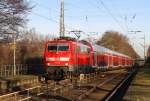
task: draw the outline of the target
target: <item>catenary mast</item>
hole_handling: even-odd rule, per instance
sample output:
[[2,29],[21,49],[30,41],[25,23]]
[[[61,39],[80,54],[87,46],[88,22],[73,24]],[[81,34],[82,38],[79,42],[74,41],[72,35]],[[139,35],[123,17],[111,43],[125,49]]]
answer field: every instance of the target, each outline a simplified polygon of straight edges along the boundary
[[61,12],[60,17],[60,37],[64,37],[65,36],[65,32],[64,21],[64,0],[61,0],[61,9],[59,10],[61,10],[60,14]]

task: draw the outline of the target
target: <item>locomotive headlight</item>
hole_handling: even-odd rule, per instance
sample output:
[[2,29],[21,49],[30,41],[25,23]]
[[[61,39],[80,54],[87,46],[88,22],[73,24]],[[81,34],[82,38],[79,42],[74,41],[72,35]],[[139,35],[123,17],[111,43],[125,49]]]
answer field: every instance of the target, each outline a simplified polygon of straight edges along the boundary
[[50,66],[50,63],[47,63],[47,66]]
[[60,61],[69,61],[69,57],[60,57]]
[[66,66],[68,66],[68,63],[65,63]]
[[47,56],[46,61],[55,61],[55,58],[53,57],[48,57]]

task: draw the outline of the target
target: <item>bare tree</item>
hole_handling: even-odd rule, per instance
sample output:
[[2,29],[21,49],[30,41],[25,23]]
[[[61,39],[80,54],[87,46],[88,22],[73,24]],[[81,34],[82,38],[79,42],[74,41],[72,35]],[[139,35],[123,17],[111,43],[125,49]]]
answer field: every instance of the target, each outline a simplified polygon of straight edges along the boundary
[[[12,33],[17,33],[20,27],[24,27],[22,26],[24,25],[26,21],[25,17],[27,13],[31,8],[30,6],[29,8],[29,3],[25,0],[0,0],[0,36],[1,40],[4,39],[2,40],[7,40],[7,41],[11,39],[13,35],[12,34]],[[18,34],[14,34],[16,35]]]
[[35,29],[30,29],[28,30],[27,30],[23,32],[22,31],[22,36],[20,40],[16,43],[19,45],[17,46],[18,50],[18,61],[21,61],[19,62],[24,63],[28,58],[39,57],[43,56],[44,49],[44,45],[45,41],[44,36],[43,36],[37,32],[36,31]]

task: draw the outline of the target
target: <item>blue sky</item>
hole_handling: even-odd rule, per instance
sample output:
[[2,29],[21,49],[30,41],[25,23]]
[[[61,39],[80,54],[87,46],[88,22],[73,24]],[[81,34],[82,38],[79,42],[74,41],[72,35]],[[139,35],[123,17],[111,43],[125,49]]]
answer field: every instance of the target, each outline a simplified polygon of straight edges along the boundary
[[[148,46],[150,42],[149,40],[150,36],[150,30],[149,26],[150,22],[149,17],[150,19],[150,1],[148,0],[64,0],[65,2],[65,26],[66,24],[65,30],[70,31],[74,29],[79,29],[85,32],[85,33],[94,32],[99,32],[98,36],[94,36],[96,37],[100,37],[105,31],[110,30],[118,31],[126,35],[130,38],[131,42],[134,46],[135,50],[142,56],[143,56],[143,47],[139,44],[141,43],[142,45],[143,41],[141,38],[145,33],[146,37],[146,45]],[[29,21],[27,26],[29,27],[27,28],[35,28],[38,33],[45,35],[50,34],[55,35],[59,35],[59,25],[60,5],[60,1],[62,0],[28,0],[33,4],[31,5],[35,5],[35,6],[31,13],[29,13],[28,17]],[[136,31],[141,29],[142,33],[132,34],[128,32],[132,30]],[[100,1],[104,1],[103,2],[105,6],[102,5]],[[83,34],[82,35],[83,37],[87,37]]]

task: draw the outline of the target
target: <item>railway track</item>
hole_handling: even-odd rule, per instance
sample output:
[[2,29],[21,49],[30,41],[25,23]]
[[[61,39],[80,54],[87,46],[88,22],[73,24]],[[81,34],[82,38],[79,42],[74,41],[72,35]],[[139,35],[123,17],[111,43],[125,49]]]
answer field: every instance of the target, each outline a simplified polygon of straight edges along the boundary
[[122,100],[123,96],[125,95],[126,91],[130,85],[131,82],[134,77],[137,73],[139,69],[140,68],[136,68],[134,69],[133,69],[131,73],[128,75],[126,75],[128,76],[124,79],[119,83],[118,82],[118,86],[117,84],[114,89],[110,92],[109,93],[103,100],[104,101],[109,101],[120,100],[118,101]]
[[[103,88],[105,86],[109,88],[110,89],[111,89],[116,85],[118,81],[122,80],[127,74],[125,73],[115,73],[117,74],[111,73],[113,74],[109,73],[109,74],[107,73],[106,77],[94,80],[89,84],[83,84],[82,87],[79,87],[72,89],[72,94],[69,95],[71,96],[67,95],[65,96],[72,101],[94,101],[95,98],[95,101],[97,97],[97,100],[99,100],[101,95],[102,99],[104,97]],[[98,94],[100,95],[96,97],[96,96],[94,95]],[[110,86],[111,83],[111,88]],[[112,84],[113,83],[115,84]],[[106,92],[105,93],[106,95]]]
[[[15,92],[0,96],[0,101],[82,101],[80,100],[87,101],[96,101],[101,98],[101,99],[105,97],[110,91],[112,89],[122,80],[128,75],[128,72],[123,70],[118,70],[116,71],[111,71],[107,72],[99,73],[88,74],[83,77],[85,78],[81,80],[78,78],[74,78],[72,82],[69,80],[64,80],[58,83],[57,82],[49,81],[48,84],[44,84],[38,85],[34,87],[26,89],[22,91]],[[96,97],[96,96],[100,96],[101,97]],[[96,98],[95,99],[95,100],[92,99]],[[119,71],[119,74],[118,72]],[[105,89],[106,88],[108,89]],[[96,99],[97,98],[99,99]]]

